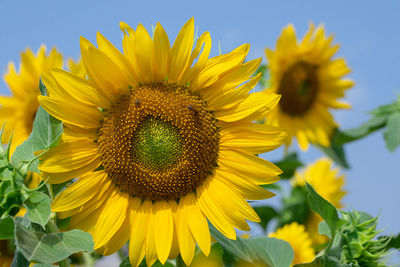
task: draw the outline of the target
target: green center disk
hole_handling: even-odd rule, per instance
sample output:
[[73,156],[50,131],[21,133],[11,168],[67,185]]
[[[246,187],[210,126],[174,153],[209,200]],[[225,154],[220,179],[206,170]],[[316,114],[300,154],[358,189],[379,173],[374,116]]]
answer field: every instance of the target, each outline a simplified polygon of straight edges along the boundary
[[177,163],[183,150],[182,147],[181,137],[179,133],[179,129],[170,123],[161,119],[162,118],[149,117],[140,123],[134,134],[133,140],[133,153],[136,160],[151,170],[163,170],[168,168]]

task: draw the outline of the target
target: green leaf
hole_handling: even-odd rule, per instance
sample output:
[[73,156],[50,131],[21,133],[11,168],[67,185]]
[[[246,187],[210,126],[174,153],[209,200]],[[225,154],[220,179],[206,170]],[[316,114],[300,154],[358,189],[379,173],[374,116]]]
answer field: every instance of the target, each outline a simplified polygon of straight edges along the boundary
[[15,220],[15,238],[17,247],[23,254],[28,261],[33,261],[46,264],[50,264],[61,261],[71,255],[71,254],[83,251],[92,252],[94,244],[90,234],[80,230],[72,230],[67,232],[46,234],[45,233],[33,231],[26,228],[22,225],[22,218],[18,217]]
[[[31,134],[27,140],[24,143],[17,147],[13,154],[11,159],[15,166],[19,166],[22,161],[26,163],[34,159],[33,163],[29,166],[28,171],[39,172],[38,167],[38,159],[34,160],[35,156],[34,152],[40,151],[44,151],[53,147],[57,145],[63,132],[62,122],[58,120],[50,115],[41,107],[39,107],[33,125],[33,129]],[[44,85],[41,82],[41,90],[43,91],[46,89],[43,89]]]
[[5,217],[0,219],[0,240],[8,239],[12,239],[14,236],[14,221],[13,217],[9,216],[5,216]]
[[331,238],[331,233],[330,229],[328,225],[325,221],[323,221],[319,223],[318,228],[318,232],[320,235],[324,235],[330,238]]
[[271,267],[275,266],[280,267],[290,266],[294,258],[294,254],[293,250],[289,244],[289,243],[279,239],[266,237],[267,236],[261,236],[263,237],[258,237],[245,240],[248,244],[249,249],[256,254],[256,258],[260,259]]
[[229,252],[234,255],[246,261],[252,261],[252,257],[250,253],[246,243],[241,238],[237,238],[237,240],[233,240],[229,239],[222,234],[211,224],[209,224],[210,231],[212,236],[219,242],[219,244]]
[[332,239],[331,240],[335,238],[336,228],[340,220],[336,208],[330,203],[319,195],[313,188],[310,184],[306,183],[307,196],[309,204],[312,210],[320,215],[325,221],[328,225],[330,230]]
[[294,257],[294,254],[292,249],[288,243],[282,240],[271,238],[264,236],[255,238],[245,239],[237,238],[237,240],[233,240],[229,239],[222,234],[210,223],[210,230],[212,235],[219,243],[219,244],[231,254],[246,261],[250,262],[261,261],[265,263],[270,267],[289,267]]
[[274,163],[284,172],[279,176],[283,179],[290,179],[294,174],[297,168],[298,168],[304,165],[303,164],[298,158],[298,157],[297,153],[293,153],[289,154],[282,160]]
[[41,264],[34,264],[33,267],[56,267],[54,265],[50,264],[43,264],[39,263]]
[[44,229],[50,218],[51,213],[50,202],[50,198],[45,194],[41,192],[37,191],[32,191],[34,192],[30,193],[29,197],[24,203],[25,208],[26,206],[27,212],[27,217],[33,222],[38,224],[42,226],[43,228]]
[[386,116],[391,114],[395,112],[400,112],[400,97],[398,100],[390,104],[380,106],[374,110],[370,112],[372,115],[379,116]]
[[336,144],[343,144],[357,140],[362,138],[382,128],[386,125],[387,117],[388,116],[373,116],[371,119],[364,123],[360,126],[355,128],[343,131],[341,131],[337,130],[337,131],[333,137],[332,142]]
[[400,145],[400,112],[397,112],[390,115],[387,122],[387,127],[383,134],[386,143],[386,147],[392,152]]
[[315,258],[313,262],[309,263],[297,264],[293,266],[296,267],[350,267],[353,265],[349,265],[338,262],[340,261],[334,257],[331,257],[327,255],[323,255],[316,258]]

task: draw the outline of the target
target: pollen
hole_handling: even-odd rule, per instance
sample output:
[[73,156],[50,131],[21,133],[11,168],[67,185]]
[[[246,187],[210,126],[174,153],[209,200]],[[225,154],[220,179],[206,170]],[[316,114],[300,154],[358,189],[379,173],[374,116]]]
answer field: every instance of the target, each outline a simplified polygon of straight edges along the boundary
[[104,120],[98,134],[98,150],[102,160],[102,166],[116,186],[135,197],[154,201],[167,200],[176,200],[195,190],[206,179],[211,175],[216,165],[219,145],[219,132],[217,121],[211,112],[207,110],[206,103],[200,97],[193,94],[188,87],[163,82],[132,88],[131,94],[122,96],[117,103],[106,112]]
[[279,104],[282,111],[292,116],[300,116],[307,112],[312,106],[317,97],[319,84],[317,72],[318,71],[317,67],[305,62],[301,61],[294,64],[284,72],[279,86],[278,93],[282,95],[282,97]]

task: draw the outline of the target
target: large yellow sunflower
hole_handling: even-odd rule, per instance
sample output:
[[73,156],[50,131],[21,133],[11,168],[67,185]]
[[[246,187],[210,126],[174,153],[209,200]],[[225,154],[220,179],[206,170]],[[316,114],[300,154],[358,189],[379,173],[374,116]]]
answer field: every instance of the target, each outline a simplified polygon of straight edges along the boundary
[[276,182],[281,171],[274,164],[253,155],[276,149],[286,136],[280,129],[251,122],[277,104],[280,97],[272,93],[261,92],[248,94],[260,78],[251,76],[258,67],[261,59],[244,62],[250,45],[243,45],[229,53],[210,58],[211,38],[207,31],[194,42],[194,22],[191,18],[183,27],[172,46],[162,26],[158,22],[152,38],[141,24],[135,30],[124,23],[119,24],[124,33],[122,53],[100,34],[97,35],[98,48],[81,37],[81,55],[88,79],[82,79],[60,69],[42,77],[51,97],[39,96],[40,104],[52,115],[64,122],[64,133],[60,144],[42,157],[40,169],[51,183],[60,183],[76,177],[80,177],[56,198],[52,207],[62,218],[71,216],[70,225],[90,232],[93,236],[96,249],[106,255],[114,253],[129,240],[129,253],[132,266],[138,266],[145,255],[148,266],[158,259],[163,263],[169,258],[174,258],[180,253],[185,263],[190,264],[197,244],[206,256],[210,250],[210,236],[207,220],[231,240],[236,238],[235,229],[250,230],[246,220],[259,221],[259,217],[244,199],[265,199],[274,195],[258,185]]
[[[346,195],[346,191],[343,188],[345,181],[345,175],[339,175],[339,169],[332,167],[333,163],[332,160],[326,158],[322,158],[307,166],[303,172],[296,172],[292,182],[294,186],[305,186],[306,181],[314,188],[317,193],[332,204],[337,208],[341,208],[344,206],[341,202],[342,198]],[[318,214],[312,212],[306,223],[306,228],[310,235],[315,245],[319,245],[327,241],[326,236],[319,235],[318,228],[319,223],[323,220]]]
[[269,234],[269,237],[272,237],[286,241],[290,244],[294,252],[294,258],[292,264],[293,265],[301,263],[305,263],[313,261],[315,257],[315,253],[312,247],[312,241],[309,236],[305,229],[304,225],[301,225],[294,221],[293,223],[285,225],[277,230],[276,232]]
[[41,74],[49,71],[54,68],[61,68],[63,64],[62,59],[62,55],[54,48],[46,55],[46,47],[42,45],[36,55],[29,48],[21,54],[21,64],[18,74],[13,62],[9,62],[8,70],[4,77],[12,93],[12,97],[0,96],[0,125],[5,124],[2,143],[7,143],[13,132],[11,151],[26,140],[32,131],[33,123],[39,105],[37,97],[40,93],[39,88],[39,81]]
[[331,108],[350,108],[349,104],[337,101],[337,99],[344,96],[346,90],[353,86],[353,82],[342,77],[350,72],[343,58],[336,59],[332,58],[338,49],[339,45],[332,45],[333,36],[326,37],[322,25],[315,30],[313,24],[301,42],[297,41],[293,25],[289,25],[283,31],[277,42],[276,52],[266,48],[266,55],[268,60],[271,77],[271,86],[270,90],[281,95],[281,100],[278,106],[266,116],[266,123],[284,128],[288,133],[288,138],[284,141],[289,146],[293,137],[296,137],[301,149],[307,150],[309,142],[329,146],[332,133],[337,126],[329,110]]

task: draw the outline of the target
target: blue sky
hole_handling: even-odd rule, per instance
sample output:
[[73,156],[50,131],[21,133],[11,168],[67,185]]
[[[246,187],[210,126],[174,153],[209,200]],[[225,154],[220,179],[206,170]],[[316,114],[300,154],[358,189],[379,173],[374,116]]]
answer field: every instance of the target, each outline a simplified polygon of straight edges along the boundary
[[[121,33],[119,29],[119,21],[123,21],[134,27],[141,22],[148,30],[159,21],[164,26],[172,41],[182,26],[190,17],[194,17],[199,33],[209,31],[213,40],[213,54],[217,55],[219,42],[224,53],[244,43],[251,43],[249,59],[264,57],[264,47],[273,47],[282,28],[291,22],[302,37],[308,27],[309,22],[323,23],[328,33],[333,33],[335,37],[334,41],[340,43],[341,47],[337,55],[345,58],[353,71],[348,77],[356,81],[356,86],[348,93],[346,100],[354,105],[352,110],[335,112],[336,119],[345,128],[357,126],[368,118],[366,112],[380,105],[392,102],[400,91],[400,66],[399,1],[328,1],[309,0],[305,1],[249,1],[246,5],[245,1],[70,1],[22,1],[0,0],[0,72],[5,73],[8,61],[20,62],[20,52],[27,47],[37,50],[42,43],[50,47],[56,46],[66,57],[79,58],[79,36],[84,36],[94,43],[97,30],[118,47],[121,47]],[[377,133],[346,146],[349,161],[353,169],[342,172],[347,173],[347,185],[348,195],[345,200],[348,207],[369,212],[373,215],[381,214],[381,225],[387,232],[396,233],[400,232],[400,213],[398,212],[400,179],[398,167],[400,156],[400,148],[392,154],[386,150],[381,133]],[[300,157],[310,163],[321,155],[317,150],[312,149]],[[272,160],[277,159],[283,154],[282,149],[264,157]],[[5,83],[0,80],[0,94],[9,94]]]

